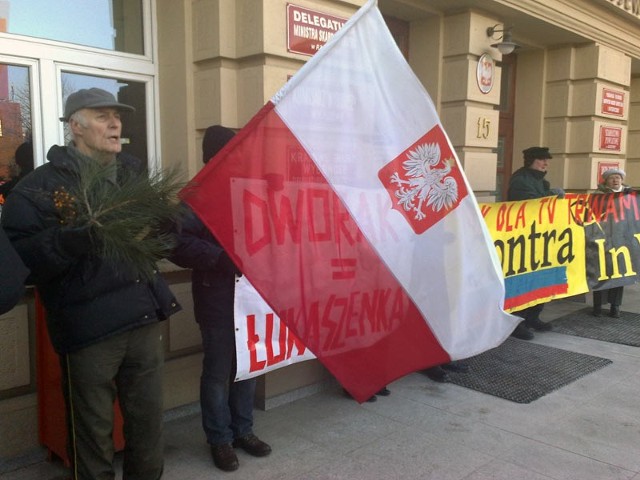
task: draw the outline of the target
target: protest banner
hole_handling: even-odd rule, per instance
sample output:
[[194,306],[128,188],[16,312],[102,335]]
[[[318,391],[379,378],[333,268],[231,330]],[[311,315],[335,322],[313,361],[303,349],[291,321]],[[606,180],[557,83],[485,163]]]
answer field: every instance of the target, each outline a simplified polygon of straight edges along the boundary
[[[636,193],[626,194],[569,194],[564,198],[552,197],[514,202],[482,203],[480,208],[494,243],[506,279],[505,306],[510,310],[519,310],[535,304],[593,291],[631,284],[639,280],[640,264],[640,210]],[[246,366],[238,371],[239,379],[246,378],[298,361],[314,358],[308,350],[300,350],[300,344],[292,343],[290,333],[271,326],[271,322],[279,325],[277,316],[248,282],[244,282],[236,306],[238,341],[238,365]],[[248,367],[256,363],[252,358],[263,359],[259,369]],[[247,336],[258,335],[253,341],[246,341]],[[274,342],[271,346],[260,345],[264,342]]]

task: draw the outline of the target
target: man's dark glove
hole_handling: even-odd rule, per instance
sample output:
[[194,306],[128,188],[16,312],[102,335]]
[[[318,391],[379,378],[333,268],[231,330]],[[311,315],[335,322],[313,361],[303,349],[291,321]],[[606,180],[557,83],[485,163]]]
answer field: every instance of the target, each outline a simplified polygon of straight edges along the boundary
[[74,227],[61,229],[58,235],[58,241],[63,250],[70,255],[77,256],[85,255],[91,251],[95,242],[95,234],[92,230],[92,226],[85,226],[81,227]]
[[241,277],[242,273],[234,263],[226,252],[223,252],[219,255],[217,265],[219,269],[227,273],[236,275]]

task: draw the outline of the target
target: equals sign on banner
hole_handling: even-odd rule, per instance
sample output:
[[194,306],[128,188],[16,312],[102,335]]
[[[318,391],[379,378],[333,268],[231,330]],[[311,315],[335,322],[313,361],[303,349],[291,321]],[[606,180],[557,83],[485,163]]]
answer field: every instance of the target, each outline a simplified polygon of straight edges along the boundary
[[335,259],[331,259],[331,266],[333,270],[332,279],[337,280],[351,279],[355,277],[357,261],[355,258],[337,258]]

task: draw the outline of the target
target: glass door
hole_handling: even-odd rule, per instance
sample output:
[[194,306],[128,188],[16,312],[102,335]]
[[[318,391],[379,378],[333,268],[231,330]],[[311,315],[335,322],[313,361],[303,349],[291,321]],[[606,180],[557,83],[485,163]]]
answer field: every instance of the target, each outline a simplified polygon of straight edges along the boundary
[[33,107],[33,94],[32,81],[35,64],[25,64],[5,62],[0,56],[0,205],[4,204],[4,200],[21,177],[33,170],[34,166],[34,158],[33,135],[34,128]]

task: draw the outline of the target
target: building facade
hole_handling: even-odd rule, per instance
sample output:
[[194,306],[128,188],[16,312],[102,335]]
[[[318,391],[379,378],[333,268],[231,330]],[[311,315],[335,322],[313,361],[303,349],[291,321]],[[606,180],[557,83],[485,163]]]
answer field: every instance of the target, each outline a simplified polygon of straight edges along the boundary
[[[17,148],[25,143],[33,154],[34,166],[44,164],[49,146],[64,143],[67,134],[59,121],[66,96],[79,88],[98,86],[112,91],[122,101],[136,106],[136,115],[124,118],[125,149],[148,160],[150,167],[179,165],[190,178],[202,167],[200,144],[204,130],[213,123],[240,129],[365,1],[361,0],[93,0],[87,9],[63,0],[35,0],[28,10],[19,1],[1,0],[0,5],[0,167],[15,162]],[[615,166],[626,169],[628,183],[640,187],[640,0],[378,0],[379,6],[402,53],[431,96],[478,200],[488,202],[504,199],[509,174],[522,165],[521,150],[532,145],[548,145],[554,156],[548,176],[552,184],[577,192],[595,188],[602,170]],[[15,309],[0,317],[0,459],[18,455],[38,445],[38,361],[43,357],[38,347],[38,310],[33,290]],[[185,309],[166,323],[166,407],[171,408],[197,401],[200,369],[199,333],[191,313],[189,274],[166,264],[166,274]],[[268,374],[259,381],[258,400],[263,409],[312,393],[333,381],[317,362],[311,361]],[[509,40],[519,45],[512,53],[501,54]]]

